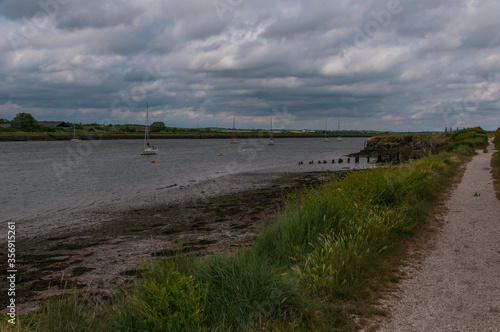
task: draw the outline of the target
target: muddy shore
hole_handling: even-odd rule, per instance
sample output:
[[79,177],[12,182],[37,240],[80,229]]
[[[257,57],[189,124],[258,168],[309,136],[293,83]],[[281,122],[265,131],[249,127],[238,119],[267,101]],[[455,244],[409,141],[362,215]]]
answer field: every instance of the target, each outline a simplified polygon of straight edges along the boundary
[[[105,221],[89,223],[87,227],[73,228],[21,238],[16,246],[18,273],[16,296],[18,315],[36,309],[39,301],[58,294],[69,288],[77,288],[92,296],[106,298],[112,293],[133,283],[141,267],[141,262],[184,254],[199,255],[216,252],[230,253],[241,247],[252,244],[257,233],[268,223],[276,220],[282,208],[283,196],[288,192],[308,186],[317,186],[329,177],[325,172],[259,175],[258,184],[241,189],[236,187],[213,195],[205,195],[202,187],[190,189],[183,200],[174,202],[167,201],[108,213],[95,214],[94,217]],[[5,309],[8,299],[6,291],[0,294],[0,303]],[[196,191],[197,195],[188,194]],[[246,177],[257,177],[250,174]]]

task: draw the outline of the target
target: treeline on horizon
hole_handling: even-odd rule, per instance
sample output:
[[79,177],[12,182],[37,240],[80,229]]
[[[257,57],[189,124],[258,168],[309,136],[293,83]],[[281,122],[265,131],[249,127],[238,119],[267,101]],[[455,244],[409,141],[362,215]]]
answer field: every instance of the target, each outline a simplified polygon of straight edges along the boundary
[[[86,124],[61,121],[67,123],[72,128],[44,127],[30,113],[20,113],[12,120],[0,118],[0,124],[9,124],[10,127],[0,127],[0,134],[5,137],[10,135],[14,136],[23,135],[27,137],[31,136],[36,137],[38,133],[48,133],[51,138],[57,137],[66,138],[74,128],[78,135],[108,134],[143,135],[145,125],[133,124],[107,124],[92,123]],[[157,121],[152,123],[149,127],[149,132],[154,135],[187,135],[202,136],[231,135],[232,128],[216,128],[212,127],[196,128],[190,128],[170,127],[166,126],[164,122]],[[410,133],[408,132],[365,130],[327,130],[326,132],[329,136],[340,134],[344,136],[367,136],[382,135],[398,133]],[[321,136],[325,134],[325,131],[316,129],[277,129],[272,131],[276,137],[295,136]],[[249,137],[257,137],[265,135],[269,131],[265,129],[241,129],[235,129],[235,133],[246,135]],[[434,133],[430,131],[415,131],[414,133]]]

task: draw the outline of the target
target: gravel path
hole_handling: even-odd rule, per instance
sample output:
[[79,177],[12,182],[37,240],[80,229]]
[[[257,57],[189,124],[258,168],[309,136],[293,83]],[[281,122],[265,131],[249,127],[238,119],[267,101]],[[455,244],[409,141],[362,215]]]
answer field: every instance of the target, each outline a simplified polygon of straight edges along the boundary
[[467,166],[462,180],[453,191],[446,205],[447,210],[444,214],[444,225],[420,264],[408,272],[409,278],[401,282],[399,295],[389,301],[389,320],[381,324],[380,331],[500,331],[500,203],[495,196],[490,163],[494,147],[490,144],[487,153],[480,152]]

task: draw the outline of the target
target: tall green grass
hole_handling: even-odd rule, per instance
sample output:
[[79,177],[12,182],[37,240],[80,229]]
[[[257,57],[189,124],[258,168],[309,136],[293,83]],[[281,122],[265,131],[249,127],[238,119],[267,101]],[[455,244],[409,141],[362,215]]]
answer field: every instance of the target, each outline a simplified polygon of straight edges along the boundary
[[6,322],[7,317],[3,316],[1,320],[0,331],[11,332],[46,331],[56,332],[97,331],[105,331],[110,327],[110,322],[105,312],[95,309],[102,305],[94,302],[86,297],[82,297],[76,290],[72,290],[68,293],[51,299],[42,305],[40,310],[30,315],[26,315],[21,317],[16,316],[16,325]]
[[376,267],[384,252],[388,251],[414,232],[421,224],[452,173],[452,161],[450,155],[431,156],[401,168],[382,168],[350,174],[344,181],[335,177],[328,183],[316,190],[307,190],[296,196],[294,204],[290,202],[286,212],[278,222],[267,228],[257,240],[254,250],[273,264],[293,268],[302,284],[321,293],[343,298],[355,296],[362,291],[371,270]]
[[206,317],[204,313],[207,300],[207,286],[196,281],[192,276],[182,274],[175,270],[171,263],[145,265],[144,280],[136,291],[125,300],[129,303],[121,306],[115,318],[116,330],[123,331],[179,331],[183,330],[190,331],[203,331],[203,322]]
[[448,151],[453,151],[457,153],[469,155],[475,154],[475,150],[488,147],[488,137],[486,131],[479,127],[474,128],[469,128],[454,132],[451,136],[450,140],[447,147]]
[[493,143],[494,141],[495,147],[496,149],[500,149],[500,128],[496,130],[494,139]]
[[134,295],[133,305],[122,309],[118,319],[122,327],[132,327],[137,330],[143,331],[228,331],[251,330],[257,322],[274,319],[301,306],[301,302],[296,281],[281,274],[280,270],[270,265],[250,251],[242,251],[233,256],[213,256],[203,259],[179,258],[172,262],[166,262],[148,266],[144,281]]

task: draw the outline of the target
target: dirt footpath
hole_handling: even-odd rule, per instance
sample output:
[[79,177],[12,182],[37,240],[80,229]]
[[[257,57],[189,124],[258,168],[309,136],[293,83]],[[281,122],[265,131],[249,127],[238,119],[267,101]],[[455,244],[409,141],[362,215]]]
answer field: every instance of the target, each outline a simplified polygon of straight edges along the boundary
[[389,315],[387,321],[382,323],[379,331],[500,331],[500,204],[495,195],[490,163],[494,147],[491,143],[487,153],[479,152],[467,166],[462,180],[453,191],[445,205],[446,209],[443,218],[443,226],[424,254],[421,263],[407,271],[408,278],[401,282],[400,291],[388,301]]

